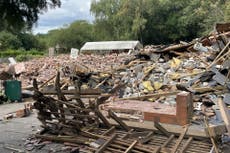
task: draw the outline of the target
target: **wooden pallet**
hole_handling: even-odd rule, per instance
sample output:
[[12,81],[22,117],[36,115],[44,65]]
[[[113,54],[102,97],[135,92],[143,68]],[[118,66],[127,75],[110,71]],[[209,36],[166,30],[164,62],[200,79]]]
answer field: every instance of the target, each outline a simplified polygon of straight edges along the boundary
[[198,140],[198,139],[191,137],[184,137],[186,133],[187,129],[186,127],[182,132],[179,137],[172,134],[169,137],[165,135],[157,133],[156,131],[139,131],[131,130],[127,132],[126,131],[122,131],[114,130],[114,127],[113,127],[109,129],[92,129],[88,132],[92,132],[94,134],[99,135],[106,136],[106,138],[104,138],[104,144],[99,147],[95,152],[100,153],[104,152],[107,153],[111,152],[116,153],[167,153],[173,153],[177,152],[182,153],[209,153],[212,148],[212,145],[209,139]]

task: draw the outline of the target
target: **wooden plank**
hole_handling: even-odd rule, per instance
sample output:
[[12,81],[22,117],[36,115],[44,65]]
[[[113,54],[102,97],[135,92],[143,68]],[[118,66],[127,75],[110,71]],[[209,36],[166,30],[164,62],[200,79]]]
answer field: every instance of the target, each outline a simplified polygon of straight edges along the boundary
[[115,131],[115,126],[112,126],[112,127],[103,133],[102,135],[105,136]]
[[105,149],[106,151],[106,147],[108,147],[117,136],[115,133],[114,135],[105,142],[95,153],[102,153]]
[[140,96],[134,97],[122,98],[118,99],[118,101],[123,100],[133,100],[144,99],[154,97],[159,97],[164,96],[175,95],[181,91],[175,91],[173,92],[167,92],[159,93],[151,94]]
[[125,135],[121,137],[121,139],[125,139],[125,138],[129,137],[129,136],[134,130],[135,129],[130,129]]
[[134,147],[137,143],[139,141],[135,140],[125,151],[124,153],[130,153]]
[[168,137],[170,137],[170,133],[162,126],[158,123],[159,122],[154,121],[154,127],[158,129],[160,131],[165,135]]
[[96,108],[95,111],[96,114],[101,120],[104,124],[106,126],[110,128],[112,126],[109,122],[100,111]]
[[120,151],[120,150],[109,147],[108,147],[105,149],[109,151],[109,153],[113,152],[111,153],[123,153],[123,151]]
[[159,146],[157,147],[156,148],[153,152],[154,153],[159,153],[161,149],[161,147]]
[[[144,147],[144,145],[140,145],[138,144],[134,146],[135,151],[134,149],[133,152],[138,151],[136,150],[141,151],[147,153],[152,153],[152,149],[154,148],[148,148],[150,147],[146,148],[148,147]],[[131,145],[127,143],[127,140],[117,139],[119,140],[114,140],[114,143],[124,146],[128,147]]]
[[164,142],[164,144],[160,147],[164,148],[165,147],[174,139],[175,135],[173,134],[167,139],[168,140]]
[[144,144],[151,140],[154,133],[152,130],[151,132],[150,132],[143,138],[139,141],[141,144]]
[[190,143],[192,142],[193,138],[194,137],[189,137],[189,138],[183,146],[181,150],[180,149],[180,153],[184,153],[187,149],[188,148]]
[[[156,128],[153,126],[153,122],[151,121],[145,121],[141,122],[133,121],[125,121],[125,122],[130,128],[139,129],[144,130],[142,129],[151,130],[155,130],[156,132]],[[187,132],[187,134],[193,136],[195,138],[200,139],[207,138],[208,136],[204,130],[199,128],[196,128],[196,126],[191,126]],[[180,126],[176,126],[171,124],[161,124],[168,132],[173,133],[177,133],[183,130],[184,129]],[[113,125],[118,126],[118,125],[114,120],[110,119],[109,122]]]
[[53,80],[56,76],[56,74],[54,75],[49,79],[39,86],[39,90],[40,89],[46,85],[48,83]]
[[187,131],[189,126],[188,125],[184,128],[184,132],[183,130],[182,132],[177,140],[177,141],[173,148],[172,147],[172,152],[170,153],[176,153],[177,150],[185,135]]
[[114,119],[117,123],[119,123],[121,127],[127,131],[131,130],[129,129],[131,128],[127,126],[121,119],[117,117],[115,113],[111,110],[108,111],[110,117]]
[[217,56],[210,65],[210,66],[207,67],[207,69],[211,68],[213,65],[217,63],[218,60],[219,62],[220,57],[225,56],[221,54],[225,53],[224,52],[228,47],[230,43],[230,40],[227,44]]
[[[66,97],[64,95],[61,91],[60,86],[60,72],[58,71],[56,76],[55,83],[55,89],[57,93],[58,100],[60,100],[67,101]],[[58,106],[60,110],[60,111],[62,114],[61,115],[61,119],[64,124],[65,122],[65,117],[64,113],[65,113],[63,104],[60,103]]]
[[[83,89],[85,90],[81,90],[80,93],[82,95],[100,95],[102,93],[101,90],[97,89]],[[74,89],[72,90],[61,90],[62,93],[66,95],[73,95],[75,94],[75,90]],[[58,93],[54,90],[50,90],[46,91],[40,91],[45,95],[55,95]]]
[[[217,125],[211,125],[213,124],[209,125],[209,135],[215,139],[222,135],[223,133],[224,135],[227,131],[226,126],[225,124]],[[206,126],[205,130],[207,133],[208,136],[208,129]]]
[[227,105],[223,102],[222,98],[219,98],[218,101],[218,103],[220,110],[222,118],[226,126],[228,132],[228,136],[230,136],[230,117],[228,109],[226,106]]
[[[213,137],[210,136],[210,130],[208,122],[205,116],[204,119],[205,125],[208,130],[208,131],[210,138],[215,150],[215,153],[219,153],[219,151],[215,141]],[[218,99],[218,101],[219,101],[219,100]]]
[[78,104],[81,108],[85,108],[84,102],[81,100],[80,93],[81,89],[80,88],[80,82],[77,80],[75,80],[74,83],[75,91],[74,95],[76,98],[76,100]]

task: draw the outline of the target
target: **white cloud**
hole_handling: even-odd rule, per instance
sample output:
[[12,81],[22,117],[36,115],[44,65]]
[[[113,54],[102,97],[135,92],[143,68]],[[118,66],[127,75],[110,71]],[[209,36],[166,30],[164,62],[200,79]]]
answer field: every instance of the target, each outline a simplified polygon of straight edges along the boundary
[[62,0],[62,4],[60,8],[52,9],[50,9],[39,16],[39,19],[37,24],[38,25],[33,28],[33,32],[36,34],[37,33],[47,33],[49,30],[61,27],[65,24],[69,24],[74,21],[77,20],[86,20],[90,22],[94,19],[93,18],[90,13],[90,8],[91,0],[86,0],[82,1],[76,0]]

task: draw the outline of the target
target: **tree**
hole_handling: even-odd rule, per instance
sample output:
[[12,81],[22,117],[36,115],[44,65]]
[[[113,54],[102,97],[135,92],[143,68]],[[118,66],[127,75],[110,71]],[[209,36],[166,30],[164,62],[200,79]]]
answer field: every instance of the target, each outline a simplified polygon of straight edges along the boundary
[[95,17],[95,30],[99,36],[99,40],[119,40],[136,39],[143,40],[143,44],[150,44],[173,43],[182,40],[190,41],[190,40],[205,34],[211,31],[216,22],[222,22],[226,21],[229,22],[230,15],[229,10],[230,6],[230,2],[225,0],[173,0],[175,1],[167,0],[94,0],[91,5],[91,11]]
[[38,20],[38,15],[39,13],[43,13],[45,11],[49,8],[53,8],[57,6],[59,7],[61,5],[61,1],[59,0],[1,0],[0,3],[0,30],[7,29],[5,30],[15,31],[19,31],[23,29],[23,28],[30,29],[31,29],[32,25]]
[[98,1],[94,0],[91,5],[91,11],[95,16],[96,19],[95,24],[95,30],[102,36],[98,39],[106,40],[110,39],[111,40],[118,40],[137,39],[141,37],[141,32],[144,27],[146,20],[142,15],[143,8],[145,5],[145,1],[143,0],[102,0]]
[[19,32],[18,37],[21,43],[21,48],[25,48],[23,49],[28,50],[35,49],[40,50],[44,50],[45,48],[45,47],[44,43],[41,43],[37,37],[30,33],[20,33]]
[[59,47],[66,48],[69,52],[70,48],[77,48],[79,49],[85,42],[94,40],[93,25],[84,20],[82,21],[76,21],[70,24],[69,26],[62,28],[49,31],[46,38],[43,37],[43,42],[45,39],[49,46],[55,46],[58,44],[61,46]]
[[2,31],[1,33],[0,31],[0,45],[1,43],[0,48],[0,50],[4,50],[8,48],[12,49],[16,49],[20,48],[21,44],[21,43],[17,36],[12,34],[13,33],[10,33],[6,31]]

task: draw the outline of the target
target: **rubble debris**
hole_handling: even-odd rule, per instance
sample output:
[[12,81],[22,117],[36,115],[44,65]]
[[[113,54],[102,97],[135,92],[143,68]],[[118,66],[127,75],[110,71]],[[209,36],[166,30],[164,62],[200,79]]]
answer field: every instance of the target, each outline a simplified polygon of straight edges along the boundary
[[[84,103],[83,105],[77,101],[69,101],[65,98],[60,98],[58,99],[46,96],[38,90],[38,86],[34,80],[34,87],[35,91],[34,98],[36,101],[34,107],[39,110],[38,115],[38,119],[42,122],[44,130],[41,134],[34,135],[39,139],[58,142],[65,143],[71,143],[79,145],[79,149],[83,149],[80,146],[84,146],[86,150],[98,152],[102,149],[112,151],[118,146],[124,151],[138,150],[142,152],[148,152],[159,151],[161,150],[159,145],[151,147],[146,146],[142,144],[143,140],[140,136],[136,137],[134,135],[139,132],[134,129],[133,129],[121,121],[120,117],[119,117],[113,113],[113,118],[120,123],[126,130],[129,134],[126,136],[121,136],[123,137],[122,141],[119,137],[121,137],[119,133],[117,137],[112,138],[115,133],[116,135],[117,128],[108,124],[109,129],[108,129],[102,134],[98,135],[93,133],[89,130],[85,130],[85,128],[94,129],[99,128],[106,127],[107,119],[98,115],[98,104],[103,104],[110,97],[99,98],[95,101],[89,101]],[[113,93],[121,88],[115,87],[109,93]],[[148,143],[152,142],[154,138],[149,136]],[[146,137],[147,137],[150,132],[146,132]],[[187,149],[189,150],[190,146],[188,144]],[[162,149],[166,149],[166,145]],[[60,81],[57,78],[56,81]],[[68,96],[65,93],[64,96]],[[101,116],[105,116],[102,113]],[[63,108],[64,112],[61,111]],[[60,108],[60,103],[62,105]],[[45,132],[47,134],[42,134]],[[162,143],[166,140],[164,139]],[[74,92],[71,93],[74,95]],[[139,131],[144,132],[146,131]]]
[[223,98],[218,98],[218,102],[220,109],[221,115],[223,119],[223,122],[224,120],[228,133],[229,138],[230,136],[230,117],[229,112],[225,104],[222,99]]
[[7,120],[15,118],[20,118],[29,116],[33,111],[33,107],[31,103],[26,103],[25,102],[24,107],[23,109],[18,109],[17,111],[13,112],[10,113],[5,115],[3,118],[5,120]]
[[[100,152],[104,150],[112,152],[119,147],[121,153],[125,151],[154,152],[175,152],[189,150],[192,152],[200,152],[190,145],[198,144],[196,138],[192,136],[187,137],[188,125],[179,136],[173,133],[168,133],[165,140],[159,145],[147,147],[154,140],[148,136],[152,133],[158,133],[163,130],[154,131],[142,130],[130,126],[126,121],[131,120],[137,123],[146,121],[160,123],[167,123],[183,125],[194,123],[198,125],[204,125],[204,116],[207,120],[206,128],[210,128],[208,122],[215,122],[216,110],[219,107],[217,99],[218,95],[225,95],[229,94],[230,76],[228,63],[230,50],[228,50],[229,42],[225,43],[221,37],[223,34],[229,39],[230,35],[230,31],[225,32],[204,37],[188,43],[184,42],[168,46],[148,46],[136,53],[128,55],[124,54],[111,54],[102,56],[94,55],[80,55],[74,60],[62,55],[55,58],[50,58],[37,59],[26,63],[31,69],[19,77],[32,77],[27,84],[28,86],[34,79],[34,97],[35,102],[34,106],[38,111],[38,118],[41,122],[44,130],[40,135],[34,135],[38,138],[65,143],[73,143],[80,146],[85,146],[87,150],[94,152]],[[209,147],[203,152],[210,152],[213,144],[216,151],[220,148],[214,144],[212,136],[206,135],[204,146]],[[146,132],[146,141],[140,141],[137,132]],[[110,120],[118,122],[118,124],[112,124]],[[173,142],[174,142],[171,148],[166,147]],[[120,132],[124,134],[121,140]],[[49,63],[43,62],[48,59]],[[98,130],[99,132],[93,132],[93,130]],[[230,125],[225,121],[226,126]],[[53,76],[58,71],[56,77]],[[105,133],[99,131],[103,129]],[[35,75],[38,81],[35,80]],[[123,128],[123,131],[118,131]]]

